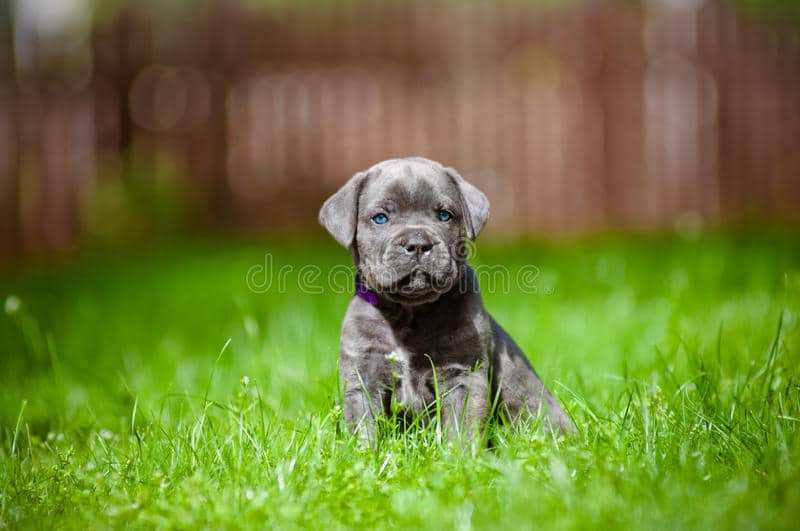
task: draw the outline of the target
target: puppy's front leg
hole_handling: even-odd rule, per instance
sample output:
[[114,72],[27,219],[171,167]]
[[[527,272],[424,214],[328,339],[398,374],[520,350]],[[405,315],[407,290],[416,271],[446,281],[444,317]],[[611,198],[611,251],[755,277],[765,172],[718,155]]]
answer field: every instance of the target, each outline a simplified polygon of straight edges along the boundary
[[374,446],[377,442],[377,436],[375,422],[377,416],[385,413],[386,387],[382,377],[384,371],[358,361],[361,357],[353,356],[343,353],[341,359],[340,367],[341,375],[341,383],[343,391],[345,419],[349,429],[358,439],[361,444],[367,446]]
[[375,421],[376,413],[374,410],[374,402],[368,397],[366,392],[361,389],[350,389],[345,392],[344,403],[344,408],[345,418],[349,429],[358,439],[361,444],[365,446],[374,446],[377,441]]
[[448,388],[441,394],[442,418],[443,427],[446,431],[449,440],[459,440],[464,444],[477,442],[476,437],[484,426],[488,415],[488,394],[487,375],[485,370],[478,368],[474,370],[467,370],[453,377],[447,379]]

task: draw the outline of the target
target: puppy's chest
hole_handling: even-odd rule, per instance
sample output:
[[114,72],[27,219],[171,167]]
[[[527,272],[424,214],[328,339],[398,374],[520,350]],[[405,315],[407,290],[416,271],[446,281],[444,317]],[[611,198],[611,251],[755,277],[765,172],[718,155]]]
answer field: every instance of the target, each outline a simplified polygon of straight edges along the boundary
[[406,409],[420,413],[433,404],[437,396],[444,397],[461,383],[465,376],[474,371],[485,368],[481,352],[475,348],[476,344],[468,345],[453,341],[441,348],[438,344],[429,344],[429,348],[424,351],[397,344],[386,357],[391,377],[391,389],[394,401]]
[[417,412],[423,411],[428,403],[432,403],[435,398],[435,388],[433,384],[433,369],[419,366],[418,355],[402,347],[396,346],[386,357],[391,380],[390,385],[394,401],[404,407]]
[[458,364],[436,364],[428,353],[420,355],[402,347],[398,347],[386,356],[391,376],[391,389],[394,402],[406,409],[420,414],[435,401],[437,394],[441,397],[446,393],[449,387],[457,382],[459,375],[469,370],[469,368]]

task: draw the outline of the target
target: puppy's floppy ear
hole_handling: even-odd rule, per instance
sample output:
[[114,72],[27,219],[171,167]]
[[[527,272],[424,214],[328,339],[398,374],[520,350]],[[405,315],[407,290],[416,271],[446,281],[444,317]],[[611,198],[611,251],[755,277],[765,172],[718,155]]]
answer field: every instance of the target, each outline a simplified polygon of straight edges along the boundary
[[319,222],[343,246],[350,248],[354,241],[357,223],[358,205],[358,199],[367,176],[367,172],[359,172],[350,178],[338,191],[325,201],[319,213]]
[[469,239],[474,239],[480,232],[484,226],[490,215],[490,205],[486,196],[477,188],[465,180],[458,172],[451,168],[447,167],[446,172],[457,186],[461,195],[464,208],[464,214],[466,229],[466,234]]

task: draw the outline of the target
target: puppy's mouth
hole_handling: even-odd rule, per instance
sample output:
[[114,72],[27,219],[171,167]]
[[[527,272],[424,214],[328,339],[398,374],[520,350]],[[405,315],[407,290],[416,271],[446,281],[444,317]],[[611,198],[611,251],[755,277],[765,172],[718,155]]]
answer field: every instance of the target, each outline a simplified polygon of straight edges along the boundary
[[381,291],[382,295],[394,302],[411,305],[423,304],[435,301],[445,292],[449,290],[451,286],[447,282],[446,285],[440,285],[444,280],[438,279],[431,273],[421,268],[415,268],[409,273],[401,278],[390,286],[385,287]]
[[417,298],[423,296],[434,288],[431,275],[426,271],[419,269],[415,269],[407,275],[399,280],[395,289],[391,291],[402,296],[410,298]]

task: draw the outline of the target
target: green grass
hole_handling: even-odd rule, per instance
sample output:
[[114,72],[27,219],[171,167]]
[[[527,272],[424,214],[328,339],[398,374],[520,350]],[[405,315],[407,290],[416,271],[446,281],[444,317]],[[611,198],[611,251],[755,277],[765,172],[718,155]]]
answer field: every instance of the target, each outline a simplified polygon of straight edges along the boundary
[[[326,272],[349,257],[331,244],[188,244],[114,256],[86,256],[57,264],[0,272],[0,374],[0,527],[205,527],[494,529],[555,528],[792,528],[800,518],[800,325],[800,237],[795,233],[708,234],[695,241],[671,237],[611,237],[560,243],[481,243],[477,264],[507,264],[513,272],[530,263],[540,268],[535,293],[486,293],[486,306],[520,343],[548,385],[571,411],[582,434],[574,441],[555,441],[530,429],[495,428],[495,447],[474,454],[439,442],[433,430],[387,435],[375,452],[361,449],[343,431],[336,381],[338,335],[348,293],[303,293],[297,286],[300,265],[319,264]],[[269,252],[275,277],[280,266],[295,265],[282,290],[277,284],[262,294],[247,289],[246,272]]]

